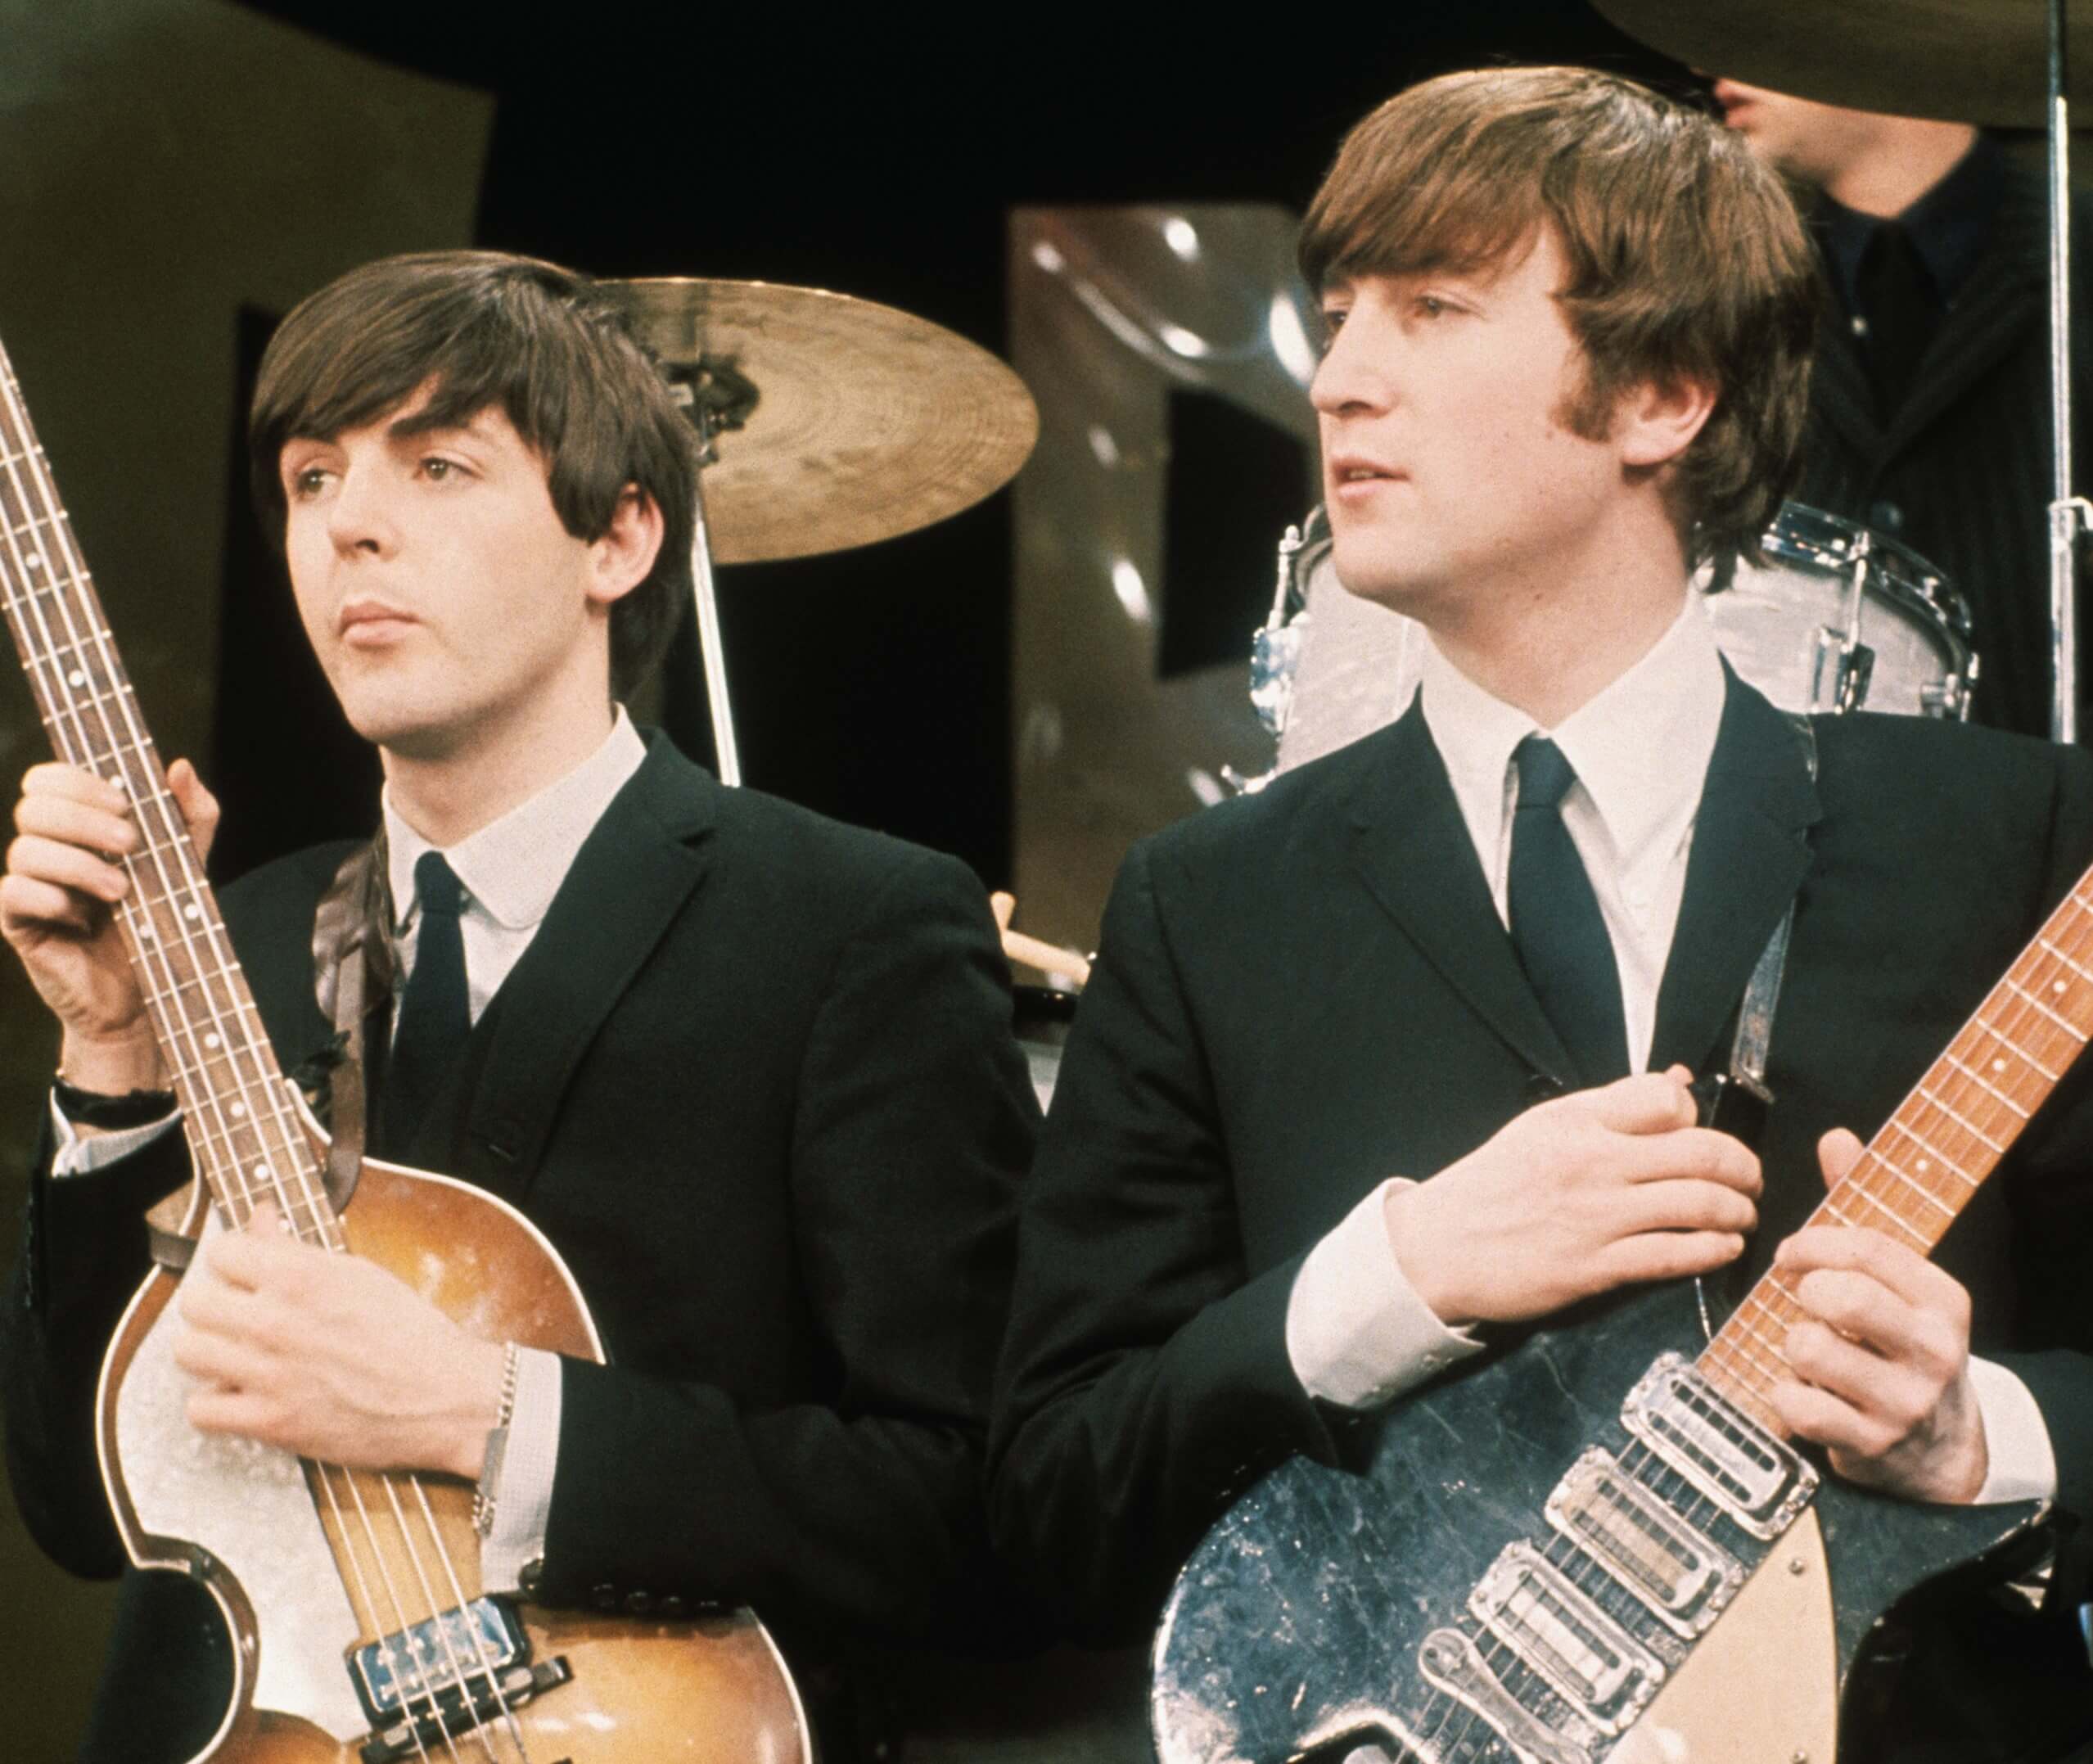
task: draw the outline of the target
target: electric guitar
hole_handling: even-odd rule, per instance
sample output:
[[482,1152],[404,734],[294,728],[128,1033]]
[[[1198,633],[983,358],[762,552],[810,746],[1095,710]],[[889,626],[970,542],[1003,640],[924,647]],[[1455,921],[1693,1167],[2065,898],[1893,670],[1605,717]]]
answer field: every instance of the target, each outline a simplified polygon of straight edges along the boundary
[[[96,1406],[99,1462],[119,1532],[133,1563],[193,1576],[210,1590],[232,1639],[235,1685],[222,1722],[196,1764],[638,1764],[812,1763],[811,1740],[796,1690],[768,1631],[745,1609],[671,1622],[530,1609],[483,1586],[470,1484],[448,1475],[353,1470],[193,1430],[183,1413],[189,1381],[172,1363],[169,1306],[179,1276],[164,1266],[148,1276],[124,1315],[103,1365]],[[601,1361],[603,1350],[578,1288],[553,1247],[524,1216],[484,1191],[445,1177],[366,1160],[345,1194],[328,1192],[327,1139],[277,1064],[117,652],[5,353],[0,350],[0,599],[55,751],[125,792],[142,837],[116,917],[176,1091],[197,1180],[179,1238],[244,1224],[266,1198],[305,1243],[379,1262],[474,1333]]]
[[[1613,1295],[1575,1307],[1503,1350],[1399,1401],[1374,1421],[1356,1472],[1291,1460],[1255,1487],[1210,1532],[1177,1579],[1155,1642],[1150,1718],[1161,1764],[1832,1764],[1845,1694],[1893,1604],[2026,1566],[2045,1543],[2037,1503],[1972,1508],[1909,1504],[1826,1476],[1789,1441],[1766,1398],[1783,1371],[1781,1343],[1802,1313],[1786,1275],[1766,1272],[1719,1329],[1710,1329],[1691,1283]],[[2093,871],[2077,883],[1809,1221],[1870,1228],[1928,1255],[2093,1035]]]

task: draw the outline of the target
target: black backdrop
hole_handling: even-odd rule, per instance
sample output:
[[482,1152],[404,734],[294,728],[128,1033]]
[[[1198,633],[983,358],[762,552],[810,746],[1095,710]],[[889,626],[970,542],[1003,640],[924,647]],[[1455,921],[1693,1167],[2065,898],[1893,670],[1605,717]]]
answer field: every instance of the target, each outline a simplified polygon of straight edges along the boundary
[[[746,277],[823,286],[906,308],[1002,351],[1005,215],[1015,204],[1263,200],[1304,206],[1344,129],[1378,100],[1421,76],[1488,61],[1581,61],[1676,83],[1684,74],[1617,34],[1578,0],[1457,0],[1337,11],[1275,7],[1227,27],[1202,9],[1174,7],[1146,17],[1069,9],[982,9],[950,20],[843,18],[787,6],[668,12],[608,1],[569,8],[563,27],[527,34],[428,8],[360,7],[347,25],[300,0],[256,7],[373,55],[491,90],[498,102],[478,219],[480,243],[546,255],[602,273]],[[1010,528],[1005,496],[932,529],[848,554],[723,571],[723,617],[747,781],[819,809],[959,853],[995,885],[1010,872]],[[268,549],[247,535],[228,547],[222,679],[285,680],[268,698],[223,693],[214,741],[214,774],[244,837],[220,853],[227,873],[311,838],[366,825],[372,772],[332,716],[316,670],[279,667],[300,642]],[[699,759],[711,751],[693,648],[673,656],[664,720]],[[1198,621],[1243,652],[1261,604]],[[246,330],[248,371],[274,315],[255,314]],[[332,741],[344,765],[315,769],[313,743]]]

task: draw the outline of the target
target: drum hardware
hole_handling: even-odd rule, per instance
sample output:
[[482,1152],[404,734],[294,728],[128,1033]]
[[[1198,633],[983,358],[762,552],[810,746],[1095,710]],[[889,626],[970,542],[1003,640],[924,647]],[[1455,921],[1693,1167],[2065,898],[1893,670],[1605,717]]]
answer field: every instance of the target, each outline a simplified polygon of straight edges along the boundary
[[692,554],[693,596],[720,778],[730,785],[741,780],[715,588],[715,565],[819,555],[910,532],[962,511],[1002,486],[1025,462],[1038,435],[1037,410],[1022,380],[990,353],[940,326],[892,308],[824,291],[752,282],[661,277],[599,283],[656,363],[698,433],[700,449]]
[[[1694,578],[1718,643],[1737,672],[1784,711],[1838,714],[1861,708],[1964,720],[1980,671],[1967,606],[1943,575],[1907,546],[1820,510],[1786,503],[1761,539],[1759,557],[1739,561],[1727,587],[1714,590],[1708,568]],[[1223,778],[1242,792],[1261,790],[1272,778],[1390,723],[1409,705],[1422,665],[1423,629],[1404,616],[1350,593],[1336,578],[1333,539],[1320,508],[1280,540],[1273,611],[1255,639],[1251,665],[1252,704],[1278,742],[1275,766],[1262,776],[1245,778],[1224,768]]]
[[2093,0],[2071,0],[2082,27],[2076,44],[2068,43],[2067,0],[2046,0],[2040,10],[2026,0],[1875,0],[1865,6],[1825,7],[1820,0],[1698,0],[1690,7],[1671,0],[1593,0],[1599,12],[1631,37],[1685,64],[1807,99],[1873,112],[2047,130],[2053,496],[2047,508],[2051,593],[2052,738],[2063,743],[2077,739],[2077,541],[2093,521],[2093,505],[2073,494],[2069,323],[2068,83],[2093,79]]
[[[1311,624],[1311,616],[1300,602],[1294,576],[1294,561],[1304,543],[1301,527],[1289,524],[1277,550],[1277,580],[1273,603],[1265,624],[1254,634],[1251,665],[1250,700],[1261,724],[1276,739],[1283,733],[1290,712],[1300,652]],[[1219,769],[1221,780],[1236,795],[1256,794],[1279,774],[1276,765],[1256,776],[1246,775],[1225,764]]]

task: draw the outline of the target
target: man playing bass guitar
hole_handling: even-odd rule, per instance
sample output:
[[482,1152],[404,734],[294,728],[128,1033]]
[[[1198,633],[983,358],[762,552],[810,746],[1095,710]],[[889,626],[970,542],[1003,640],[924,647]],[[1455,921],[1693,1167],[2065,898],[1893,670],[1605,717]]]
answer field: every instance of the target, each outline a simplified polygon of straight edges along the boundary
[[[714,782],[659,738],[643,739],[619,703],[658,659],[688,581],[695,439],[653,368],[590,283],[553,265],[491,254],[444,253],[386,260],[347,274],[295,311],[268,350],[252,413],[253,467],[262,517],[282,544],[301,620],[346,717],[384,762],[383,834],[365,864],[394,999],[377,993],[363,1037],[372,1150],[480,1185],[521,1208],[572,1268],[614,1363],[602,1367],[470,1334],[381,1268],[255,1226],[205,1240],[181,1284],[176,1360],[193,1378],[189,1422],[336,1464],[440,1472],[477,1482],[487,1590],[652,1621],[747,1604],[778,1632],[830,1757],[862,1755],[846,1662],[853,1641],[979,1640],[994,1584],[977,1489],[990,1373],[1005,1299],[1015,1180],[1028,1157],[1035,1107],[1010,1028],[1007,974],[982,891],[957,862]],[[59,1082],[3,1325],[9,1467],[29,1527],[61,1563],[101,1576],[124,1565],[96,1469],[92,1403],[101,1351],[148,1261],[142,1212],[189,1174],[160,1055],[110,914],[139,837],[122,793],[87,772],[48,764],[27,774],[0,896],[0,926],[61,1026]],[[83,1756],[120,1764],[190,1758],[212,1734],[232,1683],[224,1631],[193,1583],[132,1572]],[[345,847],[299,853],[226,891],[226,921],[282,1067],[327,1069],[338,973],[315,973],[316,913],[340,886]],[[200,840],[217,816],[194,771],[178,763],[170,784]],[[422,1755],[459,1756],[440,1734]]]
[[[1794,478],[1818,296],[1807,241],[1784,188],[1713,122],[1609,74],[1532,68],[1443,77],[1392,99],[1351,132],[1308,214],[1300,257],[1329,327],[1315,386],[1337,570],[1346,587],[1423,620],[1432,638],[1418,702],[1392,726],[1137,846],[1120,874],[1031,1186],[990,1448],[999,1539],[1068,1622],[1101,1637],[1152,1624],[1174,1573],[1236,1494],[1291,1454],[1337,1464],[1356,1417],[1405,1423],[1405,1396],[1528,1324],[1616,1288],[1697,1274],[1716,1301],[1777,1259],[1803,1308],[1767,1403],[1839,1476],[1933,1503],[2052,1496],[2067,1516],[2093,1508],[2093,1316],[2084,1294],[2093,1227],[2093,1124],[2081,1074],[1928,1259],[1883,1230],[1798,1228],[1883,1121],[2093,855],[2093,778],[2082,755],[1961,725],[1862,715],[1815,720],[1814,750],[1720,658],[1688,576],[1752,546]],[[1978,1598],[1917,1635],[1874,1741],[1883,1757],[2050,1757],[2093,1728],[2085,1659],[2059,1588],[2044,1622]],[[1759,1151],[1698,1124],[1688,1077],[1723,1069],[1746,980],[1793,902],[1793,935],[1766,1079],[1775,1098]],[[1491,1451],[1419,1419],[1422,1477],[1487,1486]]]

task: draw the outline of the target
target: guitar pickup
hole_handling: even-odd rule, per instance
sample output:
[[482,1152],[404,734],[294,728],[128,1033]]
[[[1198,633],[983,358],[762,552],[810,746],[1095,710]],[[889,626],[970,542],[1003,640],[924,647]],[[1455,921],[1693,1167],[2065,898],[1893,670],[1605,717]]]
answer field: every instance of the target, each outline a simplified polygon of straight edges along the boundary
[[565,1658],[532,1664],[529,1638],[510,1600],[485,1595],[367,1644],[351,1655],[352,1677],[372,1727],[372,1737],[359,1750],[360,1764],[394,1764],[410,1757],[426,1758],[433,1750],[451,1752],[453,1740],[503,1719],[531,1700],[572,1678]]
[[1743,1581],[1739,1561],[1675,1512],[1657,1493],[1624,1471],[1605,1450],[1594,1446],[1581,1456],[1549,1496],[1545,1514],[1558,1533],[1581,1548],[1671,1631],[1689,1640],[1707,1630]]
[[1621,1415],[1624,1427],[1730,1517],[1744,1532],[1761,1541],[1770,1541],[1785,1530],[1815,1494],[1818,1479],[1816,1470],[1789,1446],[1721,1397],[1681,1355],[1667,1352],[1656,1361],[1630,1394]]
[[1608,1735],[1622,1732],[1648,1703],[1666,1674],[1662,1663],[1534,1546],[1521,1541],[1505,1548],[1468,1599],[1470,1613],[1493,1637],[1509,1648],[1562,1698]]

